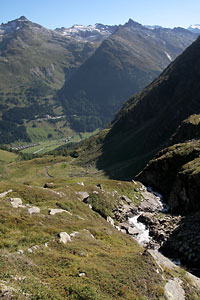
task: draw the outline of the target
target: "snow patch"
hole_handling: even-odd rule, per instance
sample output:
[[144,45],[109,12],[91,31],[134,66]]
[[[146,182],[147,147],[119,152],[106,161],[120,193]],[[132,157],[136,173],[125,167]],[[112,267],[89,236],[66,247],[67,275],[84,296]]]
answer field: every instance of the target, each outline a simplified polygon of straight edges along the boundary
[[172,62],[173,60],[169,53],[165,51],[165,53],[169,60]]

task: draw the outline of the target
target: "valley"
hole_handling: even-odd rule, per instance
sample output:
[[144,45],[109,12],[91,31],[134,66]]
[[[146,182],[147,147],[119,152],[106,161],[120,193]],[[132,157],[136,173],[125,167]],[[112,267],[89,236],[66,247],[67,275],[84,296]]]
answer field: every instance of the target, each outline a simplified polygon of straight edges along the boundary
[[189,30],[179,27],[172,29],[159,26],[144,26],[130,19],[123,25],[105,25],[99,23],[87,26],[75,25],[69,28],[62,27],[50,30],[23,17],[0,25],[0,269],[0,299],[5,300],[157,300],[200,300],[200,204],[199,200],[200,148],[200,116],[199,93],[200,66],[198,25],[190,26]]

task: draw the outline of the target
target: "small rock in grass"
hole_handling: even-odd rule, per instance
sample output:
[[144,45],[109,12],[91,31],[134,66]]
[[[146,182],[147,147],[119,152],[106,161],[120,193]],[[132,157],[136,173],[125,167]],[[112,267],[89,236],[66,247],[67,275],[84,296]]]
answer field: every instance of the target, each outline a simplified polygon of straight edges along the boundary
[[58,241],[61,243],[66,244],[67,242],[71,242],[71,238],[70,235],[65,232],[60,232],[62,233],[59,233],[60,240]]
[[10,201],[13,208],[17,208],[22,207],[22,200],[19,198],[10,198]]
[[97,187],[101,190],[103,191],[103,186],[101,184],[97,184],[96,187]]
[[49,215],[54,215],[58,213],[62,213],[65,212],[71,215],[73,215],[71,213],[66,210],[60,209],[49,209],[49,213],[48,211]]
[[79,277],[83,277],[87,275],[83,272],[81,273],[79,273]]
[[77,182],[78,185],[86,186],[85,185],[83,182]]
[[17,254],[21,254],[20,255],[24,253],[24,251],[23,250],[19,250],[18,249]]
[[34,206],[30,208],[28,208],[28,212],[31,214],[41,213],[40,212],[40,208],[35,206]]
[[109,215],[107,218],[107,222],[111,224],[113,227],[114,225],[114,221]]
[[12,188],[11,190],[5,191],[7,192],[0,193],[0,198],[3,198],[4,197],[9,193],[13,192]]
[[52,182],[48,183],[46,183],[44,184],[44,188],[56,188],[56,185]]
[[70,237],[75,237],[80,234],[79,233],[79,232],[74,231],[74,232],[70,234]]
[[40,246],[36,245],[34,246],[33,246],[27,249],[29,250],[26,250],[30,253],[32,253],[36,250],[40,248],[38,247]]

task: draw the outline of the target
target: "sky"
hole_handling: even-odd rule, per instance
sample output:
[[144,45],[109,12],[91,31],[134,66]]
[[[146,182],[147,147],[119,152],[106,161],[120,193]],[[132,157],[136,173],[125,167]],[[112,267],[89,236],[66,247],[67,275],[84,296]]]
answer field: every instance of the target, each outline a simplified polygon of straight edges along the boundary
[[97,23],[101,23],[109,25],[123,24],[129,20],[129,18],[144,25],[159,25],[165,27],[188,27],[192,24],[200,24],[200,0],[115,0],[0,0],[0,23],[7,23],[7,22],[23,16],[27,17],[30,21],[37,23],[47,28],[52,29],[63,27],[70,27],[75,24],[89,25]]

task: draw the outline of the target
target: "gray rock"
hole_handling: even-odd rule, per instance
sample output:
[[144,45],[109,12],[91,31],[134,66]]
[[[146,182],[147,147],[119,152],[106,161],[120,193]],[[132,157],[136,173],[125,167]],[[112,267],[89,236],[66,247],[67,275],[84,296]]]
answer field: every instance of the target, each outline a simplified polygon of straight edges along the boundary
[[18,208],[24,206],[22,204],[22,200],[19,198],[10,198],[10,202],[13,208]]
[[50,215],[54,215],[58,213],[63,213],[64,212],[69,214],[72,215],[71,213],[65,210],[61,209],[49,209],[48,215],[49,214]]
[[93,191],[93,194],[99,194],[99,192],[97,191]]
[[49,210],[48,214],[51,215],[55,215],[55,214],[64,212],[66,210],[60,209],[49,209]]
[[126,201],[127,204],[131,204],[133,202],[126,196],[124,195],[120,198],[125,201]]
[[107,218],[107,222],[111,224],[113,227],[114,225],[114,221],[109,215]]
[[82,272],[83,273],[79,273],[79,277],[82,277],[86,276],[86,273]]
[[56,188],[56,185],[52,182],[48,183],[46,183],[44,184],[44,188]]
[[17,254],[21,254],[20,255],[24,253],[24,251],[23,250],[19,250],[18,249]]
[[182,283],[182,281],[178,278],[173,278],[175,279],[171,279],[166,283],[165,288],[165,296],[170,300],[180,300],[178,299],[184,300],[185,298],[185,292],[181,285]]
[[77,182],[78,185],[86,186],[85,185],[83,182]]
[[71,242],[71,238],[70,235],[65,232],[60,232],[62,233],[59,233],[60,240],[58,241],[61,243],[66,244],[67,242]]
[[35,214],[40,213],[40,208],[35,206],[34,206],[30,208],[28,208],[28,212],[31,214]]
[[11,190],[6,191],[2,193],[0,193],[0,198],[2,198],[6,196],[7,194],[13,192],[12,188]]
[[32,253],[36,250],[40,248],[39,247],[38,245],[35,245],[33,246],[27,249],[29,250],[26,250],[30,253]]
[[77,236],[78,234],[79,236],[79,232],[74,231],[74,232],[70,234],[70,238],[71,236],[72,238]]
[[81,201],[86,202],[87,202],[88,197],[89,199],[89,194],[86,192],[78,192],[75,194],[78,194]]
[[141,233],[140,230],[135,227],[128,227],[127,230],[128,234],[136,236],[137,235]]
[[153,193],[146,191],[145,191],[141,193],[144,199],[144,201],[140,204],[139,208],[143,211],[148,211],[152,212],[157,211],[162,211],[163,207],[163,206],[160,202],[160,201],[159,197],[155,196]]

